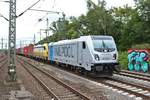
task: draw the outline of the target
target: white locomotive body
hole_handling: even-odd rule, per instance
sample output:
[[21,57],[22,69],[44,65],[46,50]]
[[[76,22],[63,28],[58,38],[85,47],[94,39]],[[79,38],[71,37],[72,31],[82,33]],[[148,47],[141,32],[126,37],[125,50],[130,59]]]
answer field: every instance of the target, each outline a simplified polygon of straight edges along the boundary
[[52,43],[49,44],[49,60],[54,61],[60,64],[70,65],[75,69],[80,70],[80,72],[89,72],[97,76],[108,75],[112,75],[113,71],[117,71],[118,67],[119,67],[117,62],[118,56],[116,45],[112,36],[99,36],[93,35],[95,36],[81,36],[80,38],[69,40],[64,40]]

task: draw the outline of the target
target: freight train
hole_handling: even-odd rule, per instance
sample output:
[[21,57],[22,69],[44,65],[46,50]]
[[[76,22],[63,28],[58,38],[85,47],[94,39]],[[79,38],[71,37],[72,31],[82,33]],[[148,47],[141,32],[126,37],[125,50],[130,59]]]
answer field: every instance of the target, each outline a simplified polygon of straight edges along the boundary
[[79,72],[89,74],[98,77],[112,76],[112,75],[114,71],[118,72],[119,70],[119,65],[117,61],[118,57],[118,54],[115,42],[112,36],[100,36],[92,35],[94,36],[89,35],[91,36],[81,36],[80,38],[68,40],[63,40],[56,42],[46,43],[42,45],[35,45],[35,46],[31,44],[30,45],[23,48],[18,48],[17,50],[17,54],[25,56],[31,57],[38,60],[44,60],[51,63],[55,63],[60,65],[61,66],[66,66],[66,67]]

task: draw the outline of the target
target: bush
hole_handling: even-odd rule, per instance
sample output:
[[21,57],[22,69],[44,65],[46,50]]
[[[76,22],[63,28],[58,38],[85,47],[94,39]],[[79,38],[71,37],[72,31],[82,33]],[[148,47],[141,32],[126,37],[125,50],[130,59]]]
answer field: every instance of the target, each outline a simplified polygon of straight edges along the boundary
[[132,48],[137,49],[150,49],[150,44],[146,43],[142,44],[137,44],[133,46],[132,47]]
[[123,69],[127,69],[128,65],[128,60],[127,55],[128,57],[128,52],[126,51],[122,52],[118,52],[119,56],[118,60],[120,64],[122,70]]

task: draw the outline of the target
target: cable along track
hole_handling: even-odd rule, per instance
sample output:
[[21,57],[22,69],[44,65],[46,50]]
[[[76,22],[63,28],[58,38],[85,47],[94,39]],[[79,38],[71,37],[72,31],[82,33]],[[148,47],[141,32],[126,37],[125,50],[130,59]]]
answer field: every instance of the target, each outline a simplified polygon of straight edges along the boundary
[[22,64],[23,67],[36,79],[47,92],[50,96],[56,100],[89,100],[91,99],[87,96],[74,89],[60,80],[56,78],[49,73],[45,71],[44,71],[37,67],[33,65],[32,64],[25,61],[25,65]]

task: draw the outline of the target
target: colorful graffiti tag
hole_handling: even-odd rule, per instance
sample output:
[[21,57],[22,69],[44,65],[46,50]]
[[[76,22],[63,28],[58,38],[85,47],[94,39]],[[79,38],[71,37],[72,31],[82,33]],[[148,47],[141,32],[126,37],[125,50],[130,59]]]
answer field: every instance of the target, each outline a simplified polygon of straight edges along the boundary
[[146,72],[148,72],[149,68],[148,58],[149,54],[148,56],[149,53],[148,50],[137,50],[133,49],[135,50],[131,49],[129,50],[128,51],[128,70],[133,71],[141,71],[145,73]]

